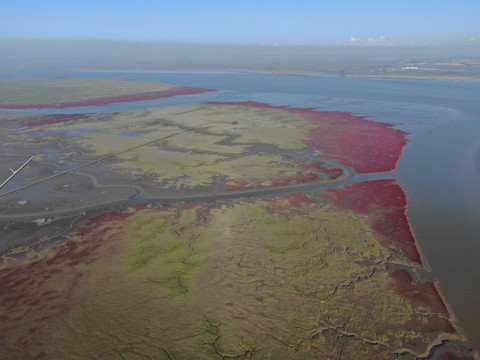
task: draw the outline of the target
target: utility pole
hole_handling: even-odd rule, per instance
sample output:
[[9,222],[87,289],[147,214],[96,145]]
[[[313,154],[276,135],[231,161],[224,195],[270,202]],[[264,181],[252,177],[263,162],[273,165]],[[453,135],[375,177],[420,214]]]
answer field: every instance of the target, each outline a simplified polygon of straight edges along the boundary
[[16,170],[10,169],[12,173],[0,186],[0,189],[5,185],[19,172],[30,162],[34,159],[35,155],[34,155],[28,159],[21,167]]

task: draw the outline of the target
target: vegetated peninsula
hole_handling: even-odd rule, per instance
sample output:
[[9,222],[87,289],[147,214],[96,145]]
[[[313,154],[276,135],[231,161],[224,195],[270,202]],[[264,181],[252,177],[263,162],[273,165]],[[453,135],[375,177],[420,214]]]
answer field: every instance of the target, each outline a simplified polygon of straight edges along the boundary
[[[392,173],[407,141],[407,134],[391,125],[348,113],[276,106],[259,102],[228,102],[202,103],[105,114],[45,115],[1,114],[1,152],[7,154],[2,177],[22,163],[21,153],[36,155],[30,166],[0,192],[4,210],[0,215],[3,252],[0,265],[0,351],[9,358],[107,358],[206,359],[306,359],[474,359],[473,354],[425,266],[406,217],[407,199]],[[72,102],[31,98],[17,101],[23,105]],[[83,98],[89,100],[123,95],[105,92]],[[381,179],[366,179],[370,174],[383,174]]]
[[180,95],[194,94],[213,90],[141,81],[125,81],[113,79],[32,79],[10,78],[0,78],[0,108],[8,109],[55,108],[64,108],[84,106],[105,105],[115,103],[149,100]]

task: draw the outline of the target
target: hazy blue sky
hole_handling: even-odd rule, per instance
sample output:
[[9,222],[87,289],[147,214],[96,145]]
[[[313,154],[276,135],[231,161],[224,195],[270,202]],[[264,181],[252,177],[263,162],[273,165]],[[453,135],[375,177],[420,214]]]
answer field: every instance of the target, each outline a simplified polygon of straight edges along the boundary
[[167,1],[139,0],[126,1],[82,0],[77,1],[59,0],[2,0],[0,6],[0,37],[78,37],[89,38],[158,40],[280,44],[321,44],[325,43],[364,44],[425,43],[480,43],[480,0],[417,0],[413,1],[341,0],[332,1],[310,0],[202,0],[171,0]]

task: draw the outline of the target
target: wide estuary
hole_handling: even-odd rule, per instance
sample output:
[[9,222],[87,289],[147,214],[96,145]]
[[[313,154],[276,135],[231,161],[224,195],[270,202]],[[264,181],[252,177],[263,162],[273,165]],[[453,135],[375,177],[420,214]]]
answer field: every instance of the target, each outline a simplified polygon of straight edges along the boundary
[[[301,108],[310,108],[322,111],[345,111],[374,121],[395,124],[395,128],[407,132],[409,141],[393,175],[405,192],[408,200],[408,217],[425,262],[431,268],[434,278],[438,280],[441,291],[474,348],[480,349],[480,154],[480,82],[466,81],[361,79],[342,77],[298,76],[229,72],[67,71],[61,70],[48,75],[54,77],[112,78],[135,80],[144,80],[217,90],[218,91],[162,99],[77,108],[53,109],[0,110],[4,112],[39,113],[44,114],[100,113],[151,108],[173,105],[214,101],[229,102],[241,102],[252,101],[278,106]],[[37,70],[9,74],[13,77],[45,77],[45,73]]]

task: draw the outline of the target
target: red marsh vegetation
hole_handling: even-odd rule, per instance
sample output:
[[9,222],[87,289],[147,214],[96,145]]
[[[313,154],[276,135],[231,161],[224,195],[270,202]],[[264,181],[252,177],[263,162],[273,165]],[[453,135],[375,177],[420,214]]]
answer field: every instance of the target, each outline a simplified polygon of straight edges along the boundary
[[204,205],[204,203],[198,202],[185,202],[184,205],[186,210],[190,210]]
[[316,111],[312,108],[292,108],[284,106],[276,106],[250,101],[244,102],[208,102],[208,104],[217,105],[244,106],[256,108],[279,109],[300,115],[312,125],[307,132],[304,143],[315,149],[319,150],[328,158],[333,159],[346,166],[351,167],[361,174],[368,173],[390,171],[394,169],[403,149],[407,142],[406,137],[407,133],[398,129],[394,129],[392,124],[371,121],[362,116],[357,116],[346,112],[334,111]]
[[36,127],[40,126],[53,124],[67,122],[80,119],[86,115],[82,114],[56,114],[54,115],[49,115],[43,120],[30,123],[29,123],[25,126],[30,127]]
[[[434,284],[431,282],[414,282],[410,274],[405,270],[396,270],[390,274],[391,278],[394,280],[393,287],[396,292],[406,298],[409,299],[412,304],[427,306],[432,312],[439,313],[448,314],[448,311]],[[451,326],[447,329],[443,329],[444,331],[452,333],[456,331]]]
[[421,257],[418,250],[406,216],[406,197],[400,186],[392,179],[378,180],[356,183],[338,188],[330,189],[326,190],[326,198],[339,207],[359,213],[368,215],[371,223],[372,228],[390,242],[411,260],[420,263],[422,262]]
[[459,357],[449,352],[439,355],[438,359],[441,360],[474,360],[476,359],[472,356],[466,357]]
[[[100,259],[109,258],[118,253],[118,239],[123,231],[123,225],[128,223],[128,219],[138,211],[143,209],[146,205],[139,205],[132,208],[130,212],[122,213],[110,212],[91,218],[84,227],[77,232],[82,241],[68,241],[60,244],[51,249],[45,256],[35,260],[17,265],[0,269],[0,339],[7,341],[13,341],[16,335],[21,336],[15,340],[15,346],[17,350],[25,352],[29,358],[36,358],[34,351],[45,340],[35,334],[38,332],[45,332],[45,326],[58,321],[69,314],[72,305],[75,301],[74,295],[77,285],[88,272],[89,267]],[[14,332],[15,328],[29,330],[23,334]]]
[[280,212],[294,208],[298,208],[315,203],[315,201],[311,199],[306,195],[302,193],[294,193],[292,194],[284,195],[274,199],[268,201],[265,207],[266,211],[271,214],[275,214]]

